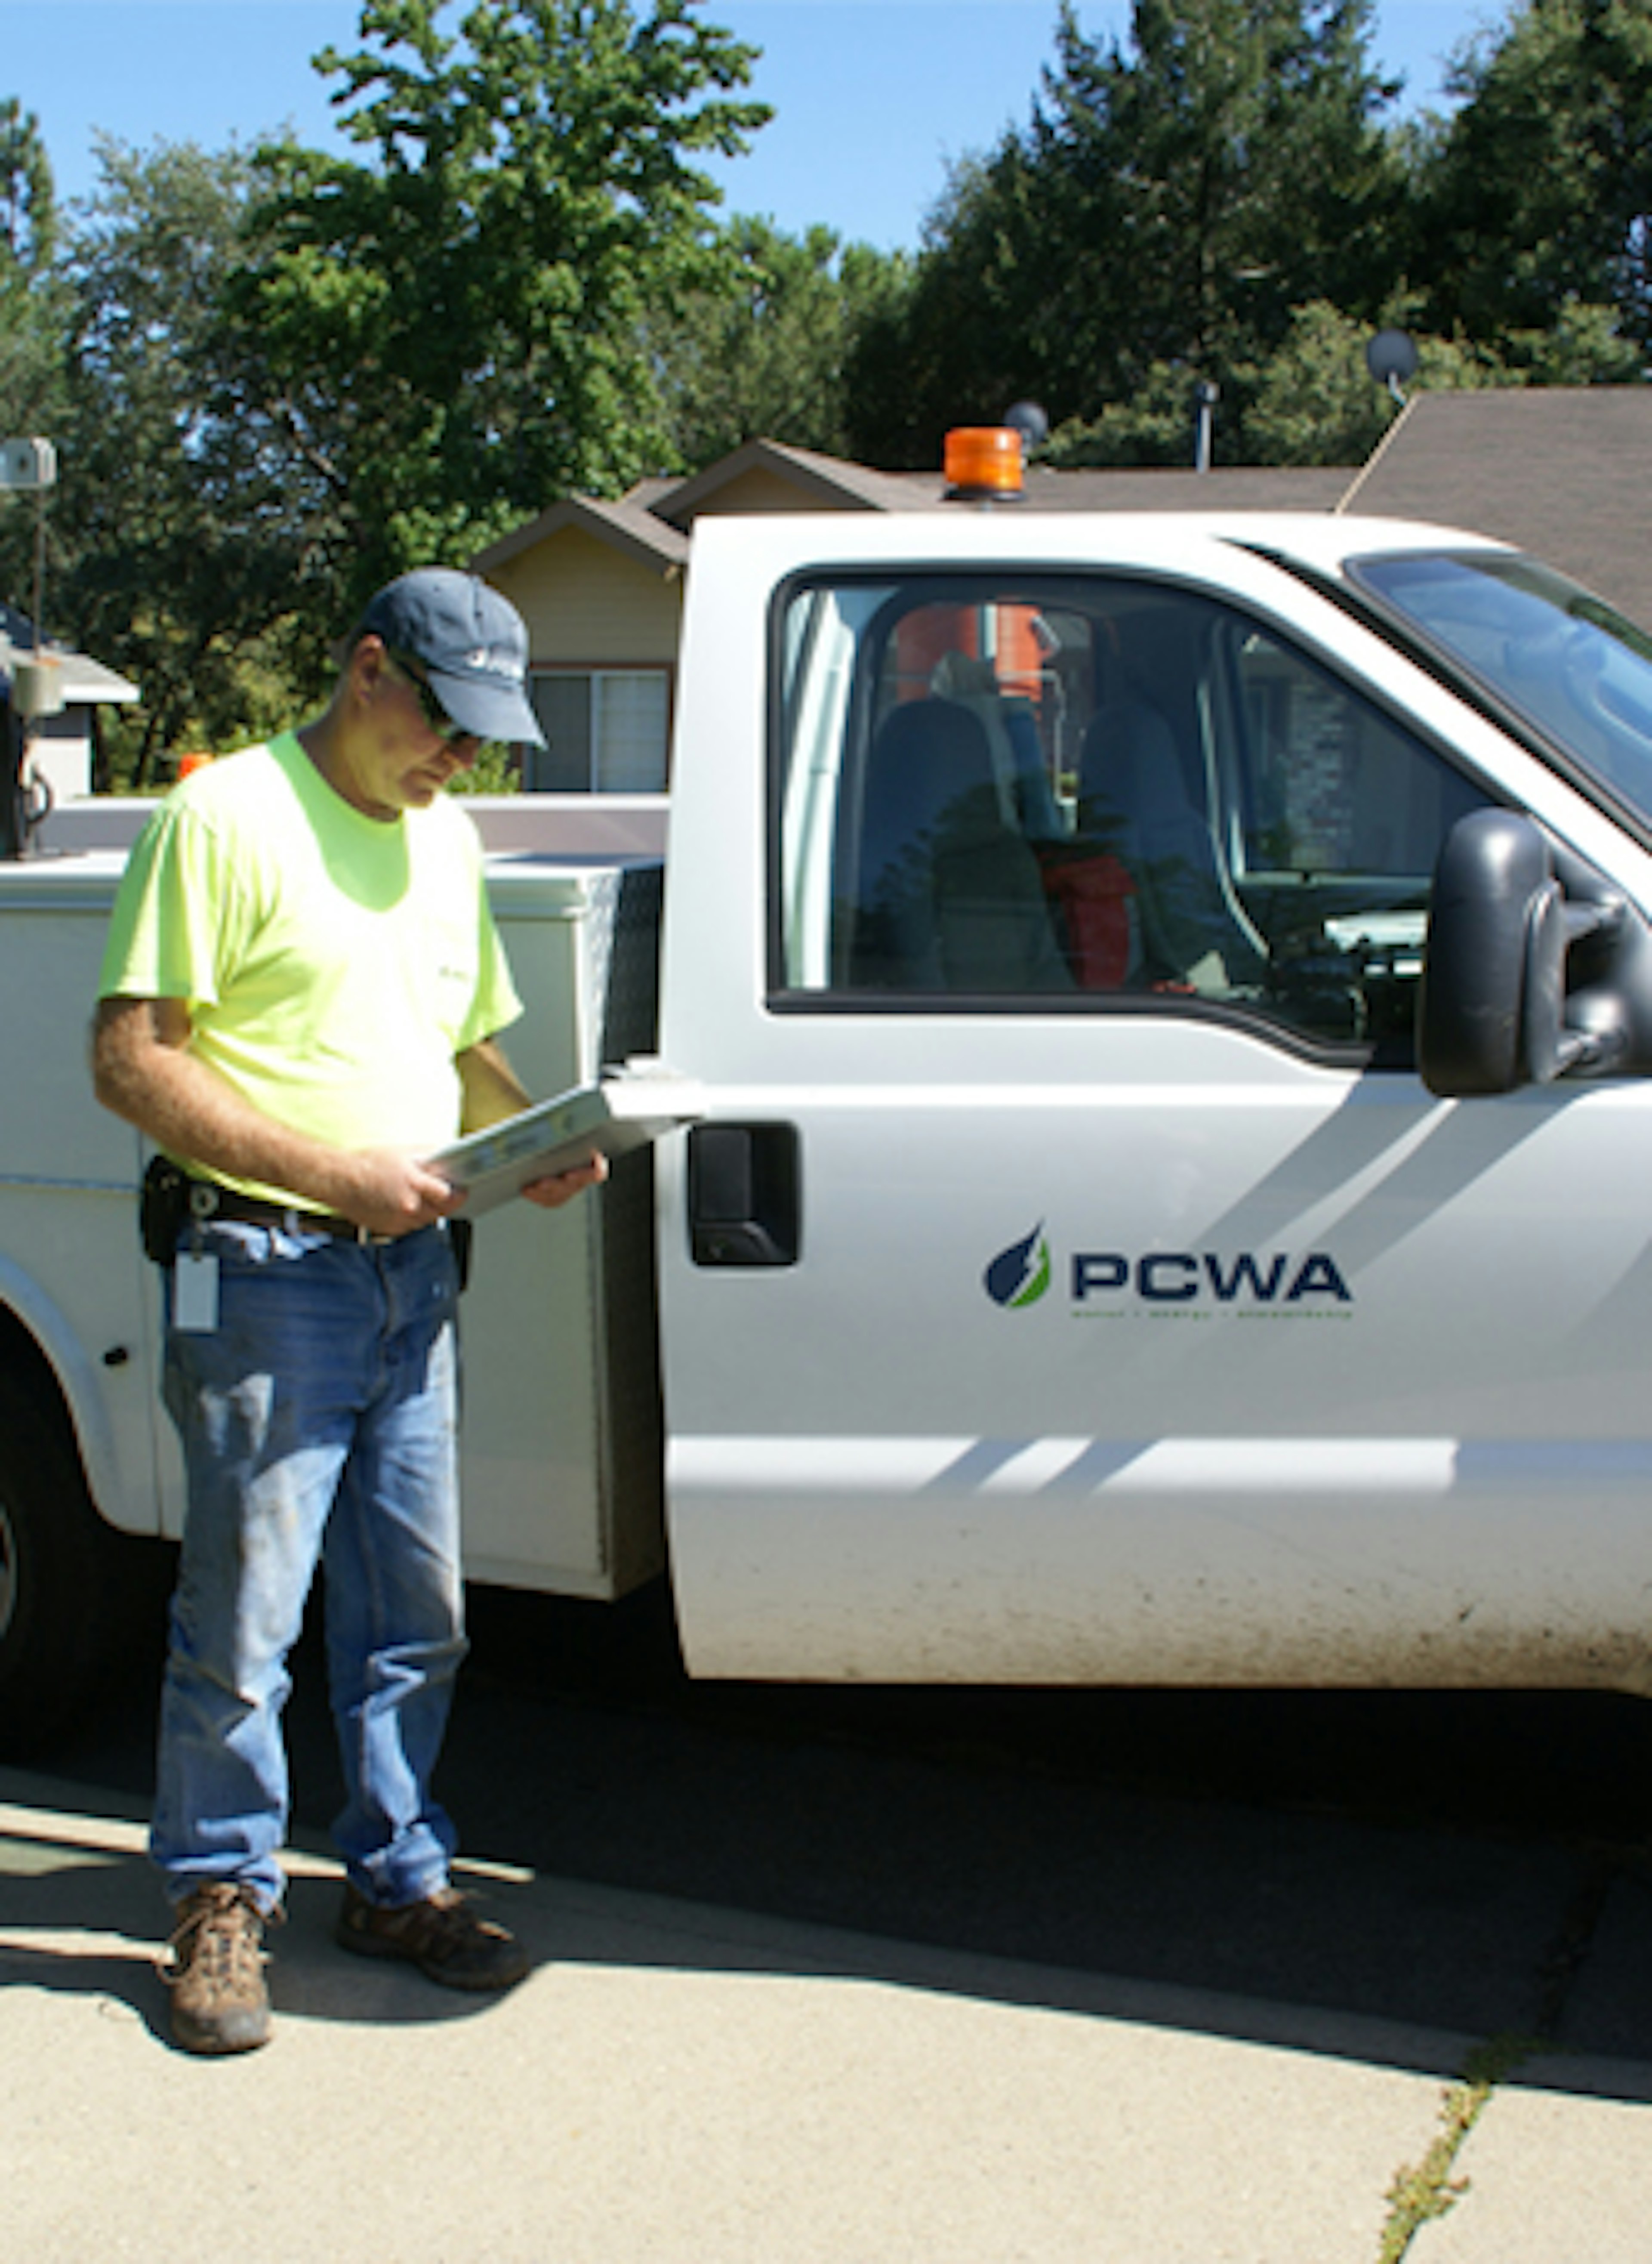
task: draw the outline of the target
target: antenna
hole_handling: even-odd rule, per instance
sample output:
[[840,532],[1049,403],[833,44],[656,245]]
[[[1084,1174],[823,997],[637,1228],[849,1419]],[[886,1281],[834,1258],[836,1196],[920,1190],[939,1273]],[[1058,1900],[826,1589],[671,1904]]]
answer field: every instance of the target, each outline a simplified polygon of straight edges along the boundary
[[1418,352],[1414,342],[1406,331],[1388,327],[1375,333],[1368,342],[1364,353],[1368,371],[1374,382],[1385,387],[1398,407],[1404,408],[1407,398],[1402,387],[1415,374],[1418,366]]

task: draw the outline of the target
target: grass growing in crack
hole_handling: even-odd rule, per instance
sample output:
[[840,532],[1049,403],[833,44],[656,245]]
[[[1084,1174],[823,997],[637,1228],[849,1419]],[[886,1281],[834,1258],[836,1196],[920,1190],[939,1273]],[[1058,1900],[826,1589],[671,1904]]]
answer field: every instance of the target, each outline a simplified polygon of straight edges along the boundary
[[1402,2264],[1422,2225],[1445,2217],[1468,2188],[1468,2180],[1452,2176],[1459,2156],[1494,2091],[1543,2046],[1540,2038],[1509,2036],[1493,2039],[1470,2054],[1460,2079],[1447,2089],[1443,2101],[1438,2133],[1421,2162],[1397,2171],[1386,2195],[1389,2212],[1384,2226],[1377,2264]]

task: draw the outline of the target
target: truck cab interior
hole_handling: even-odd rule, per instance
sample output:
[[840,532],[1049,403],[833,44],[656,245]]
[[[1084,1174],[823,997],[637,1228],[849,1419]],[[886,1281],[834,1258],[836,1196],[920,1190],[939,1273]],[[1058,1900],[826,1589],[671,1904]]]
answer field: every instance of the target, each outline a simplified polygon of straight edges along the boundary
[[787,601],[774,737],[780,871],[776,993],[855,998],[889,1009],[1018,998],[1080,1012],[1215,1012],[1258,1020],[1293,1043],[1408,1063],[1431,874],[1450,826],[1488,797],[1451,758],[1268,623],[1168,580],[1119,574],[971,574],[898,582],[822,578],[794,587]]

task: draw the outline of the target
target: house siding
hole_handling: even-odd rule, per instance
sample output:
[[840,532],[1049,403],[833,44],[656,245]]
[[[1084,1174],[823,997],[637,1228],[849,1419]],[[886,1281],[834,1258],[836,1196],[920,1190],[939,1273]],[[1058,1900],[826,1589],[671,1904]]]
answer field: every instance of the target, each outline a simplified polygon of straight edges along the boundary
[[527,626],[534,665],[672,665],[676,659],[681,630],[682,584],[680,577],[652,570],[577,528],[567,526],[544,543],[492,571],[489,578],[518,606]]

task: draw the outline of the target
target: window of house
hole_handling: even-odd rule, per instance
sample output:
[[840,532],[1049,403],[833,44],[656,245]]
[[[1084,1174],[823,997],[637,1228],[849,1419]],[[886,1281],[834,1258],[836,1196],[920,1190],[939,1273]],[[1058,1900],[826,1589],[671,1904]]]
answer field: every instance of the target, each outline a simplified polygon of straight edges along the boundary
[[1170,585],[1116,577],[971,577],[807,584],[791,594],[780,625],[776,782],[779,813],[775,993],[790,1004],[856,995],[894,1009],[932,1008],[938,998],[1061,1000],[1081,1010],[1238,1008],[1310,1041],[1408,1060],[1431,871],[1446,831],[1485,796],[1471,780],[1344,679],[1236,609]]
[[670,719],[670,673],[665,668],[536,671],[529,692],[548,747],[524,751],[523,783],[530,791],[655,795],[666,789]]

